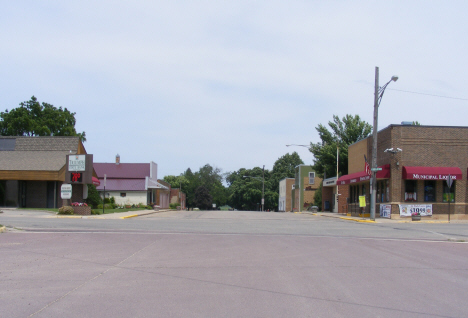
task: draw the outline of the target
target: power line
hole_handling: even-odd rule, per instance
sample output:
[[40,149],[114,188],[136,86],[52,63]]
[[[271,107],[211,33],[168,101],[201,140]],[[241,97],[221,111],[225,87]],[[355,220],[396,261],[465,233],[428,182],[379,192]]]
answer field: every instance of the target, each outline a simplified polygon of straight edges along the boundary
[[391,88],[386,88],[389,90],[399,91],[402,92],[415,94],[431,96],[435,97],[451,99],[459,100],[463,100],[468,101],[468,99],[464,98],[460,98],[456,97],[445,96],[433,94],[422,93],[418,92],[403,90]]

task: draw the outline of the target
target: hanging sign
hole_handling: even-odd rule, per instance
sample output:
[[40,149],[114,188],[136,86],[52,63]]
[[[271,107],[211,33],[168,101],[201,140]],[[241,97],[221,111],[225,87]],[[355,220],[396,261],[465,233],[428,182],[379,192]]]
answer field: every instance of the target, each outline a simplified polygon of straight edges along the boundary
[[366,203],[365,196],[359,196],[359,206],[362,207],[366,207]]

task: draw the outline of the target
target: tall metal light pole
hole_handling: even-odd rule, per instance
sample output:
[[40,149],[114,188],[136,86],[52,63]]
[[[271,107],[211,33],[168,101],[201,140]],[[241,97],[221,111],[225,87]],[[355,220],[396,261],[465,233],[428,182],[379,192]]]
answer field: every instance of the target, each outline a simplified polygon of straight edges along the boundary
[[375,69],[375,79],[374,102],[374,107],[373,130],[373,138],[372,155],[371,172],[372,170],[371,187],[372,191],[371,194],[370,217],[371,220],[375,220],[376,200],[377,185],[376,174],[378,170],[377,163],[377,142],[378,120],[378,108],[386,88],[390,82],[399,80],[397,76],[392,76],[391,80],[387,82],[383,87],[379,87],[379,69],[377,66]]

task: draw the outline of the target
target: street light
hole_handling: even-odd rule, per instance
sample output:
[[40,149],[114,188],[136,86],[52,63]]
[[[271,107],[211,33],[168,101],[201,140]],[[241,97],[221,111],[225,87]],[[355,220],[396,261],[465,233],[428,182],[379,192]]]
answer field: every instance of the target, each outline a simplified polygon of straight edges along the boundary
[[374,103],[373,133],[372,159],[372,164],[371,169],[372,173],[371,184],[372,191],[371,195],[370,216],[370,220],[375,220],[376,198],[377,185],[376,174],[378,169],[377,164],[377,141],[378,119],[378,108],[386,88],[392,81],[396,82],[399,78],[396,76],[392,76],[391,80],[387,82],[383,87],[379,87],[379,69],[377,66],[375,69],[375,80]]
[[248,176],[243,176],[243,178],[252,178],[262,180],[262,213],[264,210],[264,169],[265,165],[263,165],[262,176],[262,178],[258,177]]

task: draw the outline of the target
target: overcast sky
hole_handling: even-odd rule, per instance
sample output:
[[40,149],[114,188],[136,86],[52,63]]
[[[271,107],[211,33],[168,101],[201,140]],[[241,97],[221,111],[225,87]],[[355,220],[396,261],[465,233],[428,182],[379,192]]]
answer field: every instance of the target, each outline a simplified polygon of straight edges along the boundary
[[137,0],[125,1],[0,1],[0,110],[11,109],[34,95],[40,101],[67,108],[76,114],[76,131],[86,131],[85,148],[97,162],[114,162],[116,154],[120,154],[122,162],[157,162],[159,169],[158,177],[181,174],[189,167],[194,171],[208,163],[226,172],[263,165],[270,170],[278,158],[289,152],[297,151],[305,163],[312,163],[313,158],[306,148],[286,148],[286,143],[307,144],[320,141],[315,128],[320,123],[327,124],[333,116],[358,115],[372,125],[375,66],[380,68],[381,85],[397,74],[400,80],[389,85],[379,109],[379,129],[406,121],[417,121],[424,125],[467,126],[468,92],[467,1],[276,1],[148,1]]

